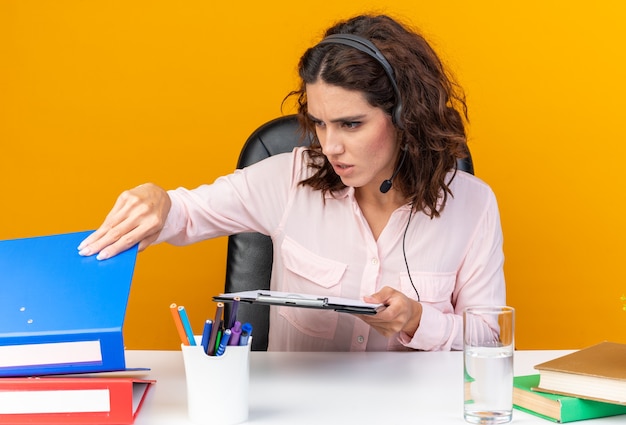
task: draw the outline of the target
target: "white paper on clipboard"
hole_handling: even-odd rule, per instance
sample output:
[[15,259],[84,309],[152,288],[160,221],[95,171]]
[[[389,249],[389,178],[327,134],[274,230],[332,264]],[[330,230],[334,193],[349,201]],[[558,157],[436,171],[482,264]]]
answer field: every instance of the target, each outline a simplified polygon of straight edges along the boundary
[[374,304],[356,300],[338,297],[329,297],[307,294],[293,293],[265,290],[256,290],[252,291],[247,291],[223,294],[213,297],[213,301],[232,302],[238,296],[241,302],[257,304],[273,305],[330,310],[341,312],[356,314],[364,314],[373,315],[385,308],[384,304]]

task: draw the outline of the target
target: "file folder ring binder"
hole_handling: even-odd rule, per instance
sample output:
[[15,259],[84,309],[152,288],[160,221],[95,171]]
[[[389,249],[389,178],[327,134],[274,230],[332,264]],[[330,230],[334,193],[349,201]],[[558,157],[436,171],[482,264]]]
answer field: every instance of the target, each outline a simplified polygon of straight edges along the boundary
[[0,241],[0,376],[21,376],[116,371],[125,369],[124,347],[122,330],[137,253],[137,246],[110,259],[99,262],[95,257],[80,257],[77,252],[77,246],[91,231]]

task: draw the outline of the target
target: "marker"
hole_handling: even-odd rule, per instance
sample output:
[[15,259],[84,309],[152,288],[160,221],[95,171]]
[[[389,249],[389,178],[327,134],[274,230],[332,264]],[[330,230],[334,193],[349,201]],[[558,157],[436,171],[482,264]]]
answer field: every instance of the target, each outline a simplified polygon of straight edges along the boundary
[[219,356],[223,355],[225,351],[229,341],[231,335],[231,331],[230,329],[226,329],[223,333],[219,346],[217,350],[216,355]]
[[214,354],[217,355],[217,351],[220,344],[221,340],[223,336],[224,329],[223,325],[223,321],[221,321],[219,327],[216,338],[214,349]]
[[237,296],[233,298],[233,302],[231,308],[231,312],[229,320],[226,326],[227,329],[232,329],[236,320],[237,313],[240,301],[240,297]]
[[240,338],[239,343],[240,346],[244,346],[248,345],[248,341],[251,334],[253,328],[251,324],[246,322],[246,323],[242,325],[242,330]]
[[189,341],[186,334],[180,315],[178,312],[177,304],[173,302],[170,306],[170,310],[179,336],[183,345],[189,345]]
[[215,356],[215,346],[220,323],[224,306],[223,302],[218,302],[217,305],[215,317],[215,321],[214,319],[208,346],[208,355]]
[[232,332],[228,345],[235,346],[239,345],[239,342],[242,331],[241,328],[241,322],[237,321],[235,321],[233,326],[231,329]]
[[205,321],[202,337],[201,344],[206,355],[207,353],[208,355],[208,345],[212,328],[212,320],[209,319]]
[[196,346],[195,338],[184,306],[178,306],[178,312],[184,328],[190,346]]

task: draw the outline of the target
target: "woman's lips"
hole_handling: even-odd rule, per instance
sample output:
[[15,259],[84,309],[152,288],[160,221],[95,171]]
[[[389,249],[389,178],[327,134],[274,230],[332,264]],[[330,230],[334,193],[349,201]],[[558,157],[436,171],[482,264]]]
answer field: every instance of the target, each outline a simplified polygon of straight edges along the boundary
[[344,177],[350,174],[353,170],[354,166],[342,163],[338,163],[334,162],[332,165],[335,172],[335,173],[341,177]]

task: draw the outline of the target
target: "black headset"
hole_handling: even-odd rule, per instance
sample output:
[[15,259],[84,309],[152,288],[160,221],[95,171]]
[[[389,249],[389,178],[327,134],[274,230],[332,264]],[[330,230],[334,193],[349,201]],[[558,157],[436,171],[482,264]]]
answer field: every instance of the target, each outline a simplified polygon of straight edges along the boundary
[[395,78],[394,70],[380,50],[370,41],[362,37],[351,34],[332,34],[323,39],[319,44],[340,44],[349,46],[369,55],[377,61],[382,66],[390,81],[396,97],[396,103],[392,111],[392,120],[396,126],[400,129],[404,128],[401,118],[402,108],[402,101],[398,87]]

